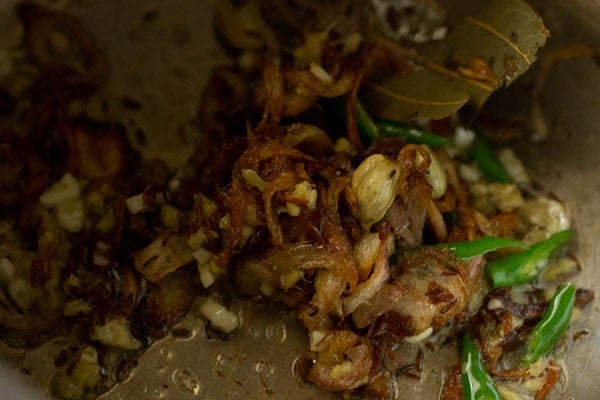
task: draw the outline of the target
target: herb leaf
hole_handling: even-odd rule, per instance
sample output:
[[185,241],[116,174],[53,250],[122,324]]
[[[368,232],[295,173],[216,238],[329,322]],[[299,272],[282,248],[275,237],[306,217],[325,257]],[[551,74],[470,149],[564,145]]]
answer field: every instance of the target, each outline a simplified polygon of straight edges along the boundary
[[368,33],[375,44],[387,50],[392,56],[410,63],[412,67],[410,72],[401,74],[396,71],[375,78],[369,81],[361,97],[369,111],[378,117],[396,120],[405,120],[423,117],[437,119],[452,115],[469,101],[475,108],[480,108],[494,90],[510,83],[527,70],[535,60],[537,50],[544,45],[549,33],[541,19],[530,6],[520,0],[492,0],[482,11],[466,17],[442,42],[431,42],[417,48],[406,48],[379,33]]

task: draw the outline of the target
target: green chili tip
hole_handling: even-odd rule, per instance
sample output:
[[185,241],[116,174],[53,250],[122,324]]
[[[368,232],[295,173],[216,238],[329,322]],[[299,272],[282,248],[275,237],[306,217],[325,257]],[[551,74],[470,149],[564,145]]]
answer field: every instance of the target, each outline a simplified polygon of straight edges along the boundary
[[473,144],[470,152],[477,165],[484,175],[496,182],[507,183],[512,183],[513,180],[506,170],[503,164],[502,164],[489,144],[484,138],[478,137]]
[[559,250],[572,238],[573,234],[571,230],[567,229],[556,233],[546,240],[537,243],[531,246],[523,252],[511,255],[488,263],[486,267],[486,273],[494,288],[513,286],[530,282],[536,279],[547,264],[549,259]]
[[465,400],[501,400],[502,398],[498,390],[495,386],[493,380],[486,370],[482,360],[482,356],[477,347],[468,334],[465,334],[462,342],[461,359],[462,363],[461,374],[461,383]]
[[576,288],[574,284],[568,283],[560,288],[553,296],[546,310],[542,319],[537,323],[532,332],[527,343],[523,360],[523,365],[528,366],[534,363],[541,357],[551,352],[568,327],[571,317],[575,301],[576,293]]

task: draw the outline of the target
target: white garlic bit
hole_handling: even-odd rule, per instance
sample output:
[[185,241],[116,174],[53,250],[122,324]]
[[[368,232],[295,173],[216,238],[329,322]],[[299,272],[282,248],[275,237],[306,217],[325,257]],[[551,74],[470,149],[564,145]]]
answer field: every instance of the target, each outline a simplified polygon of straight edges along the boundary
[[233,312],[227,309],[227,308],[211,298],[206,298],[201,304],[199,310],[204,317],[208,319],[213,327],[225,333],[230,333],[239,327],[239,317]]
[[502,148],[498,153],[498,157],[500,161],[505,168],[507,172],[514,181],[520,184],[530,183],[530,179],[521,160],[517,157],[513,150],[509,148]]
[[58,224],[64,229],[70,232],[76,233],[81,231],[83,227],[85,219],[85,210],[83,201],[80,198],[61,203],[56,208],[56,216]]
[[137,349],[141,347],[141,342],[132,336],[129,327],[129,325],[126,321],[118,319],[109,319],[102,325],[94,325],[90,334],[90,338],[101,342],[105,345],[129,350]]
[[422,342],[429,338],[433,332],[433,327],[429,327],[422,332],[416,335],[404,338],[403,340],[408,343],[411,344],[417,344]]
[[72,175],[67,173],[63,177],[48,188],[39,198],[41,204],[45,205],[47,207],[55,207],[59,205],[79,198],[80,196],[80,186],[78,180]]
[[534,226],[541,228],[551,234],[570,228],[569,216],[567,210],[563,204],[555,200],[545,197],[539,197],[534,199],[528,200],[521,206],[519,210],[522,217],[525,221]]

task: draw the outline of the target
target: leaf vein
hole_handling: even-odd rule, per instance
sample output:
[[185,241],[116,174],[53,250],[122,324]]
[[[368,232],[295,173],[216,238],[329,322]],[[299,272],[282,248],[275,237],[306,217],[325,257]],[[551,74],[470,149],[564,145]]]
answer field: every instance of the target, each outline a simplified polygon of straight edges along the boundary
[[526,61],[528,65],[531,65],[532,63],[528,56],[513,42],[501,32],[496,29],[492,26],[473,17],[467,16],[464,21],[480,28],[489,32],[496,36],[504,42],[510,47],[520,56]]
[[371,83],[373,84],[368,85],[375,90],[401,101],[408,103],[424,105],[437,106],[445,106],[462,105],[468,101],[468,95],[463,99],[448,101],[435,101],[418,99],[402,95],[387,89],[380,85]]

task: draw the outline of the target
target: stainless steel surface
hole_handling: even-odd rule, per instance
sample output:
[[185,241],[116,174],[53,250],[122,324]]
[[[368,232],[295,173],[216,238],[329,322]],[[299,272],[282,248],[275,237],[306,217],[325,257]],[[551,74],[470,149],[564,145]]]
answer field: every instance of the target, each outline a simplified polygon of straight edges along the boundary
[[[174,139],[194,141],[200,130],[192,121],[198,102],[200,91],[210,67],[223,59],[212,37],[210,5],[208,1],[160,0],[130,1],[103,0],[79,3],[73,9],[86,23],[108,53],[112,68],[111,81],[100,95],[110,99],[126,95],[140,101],[143,112],[132,112],[120,108],[118,100],[110,103],[110,116],[124,119],[132,130],[142,128],[153,141],[147,154],[163,156],[172,162],[184,157]],[[306,334],[287,311],[278,306],[250,305],[239,301],[234,304],[242,319],[241,331],[227,342],[206,338],[202,320],[190,314],[180,325],[189,327],[193,333],[187,340],[168,337],[160,341],[141,357],[130,379],[104,395],[102,399],[335,399],[334,395],[322,392],[309,384],[303,384],[291,373],[294,360],[307,346]],[[552,129],[547,142],[534,144],[526,140],[518,144],[518,153],[536,178],[569,205],[577,233],[575,252],[584,269],[575,281],[600,293],[600,248],[597,243],[600,230],[600,128],[600,69],[597,62],[582,58],[561,64],[553,71],[544,91],[543,105]],[[589,331],[566,357],[571,382],[556,398],[584,400],[593,398],[600,390],[600,300],[596,300],[577,323],[576,329]],[[47,398],[53,356],[65,341],[56,339],[28,353],[0,347],[0,352],[6,354],[4,365],[29,372],[22,380],[0,368],[1,399]],[[600,49],[600,1],[541,1],[537,2],[553,34],[551,45],[584,41]],[[424,383],[415,393],[408,395],[417,382],[406,380],[398,382],[398,398],[425,399],[437,398],[444,376],[442,367],[426,369]],[[4,22],[14,0],[6,0],[1,3],[0,24]],[[426,351],[426,358],[430,361],[439,356],[447,362],[454,349],[443,349],[442,356]],[[38,394],[20,394],[21,387],[41,389]],[[142,17],[152,10],[157,12],[155,19],[144,22]]]

